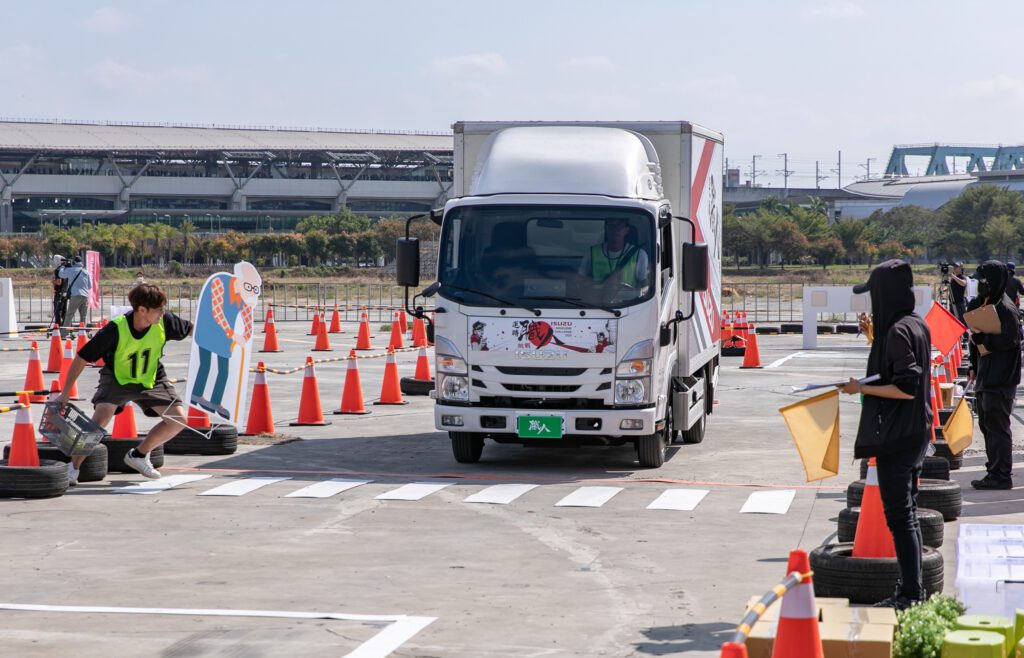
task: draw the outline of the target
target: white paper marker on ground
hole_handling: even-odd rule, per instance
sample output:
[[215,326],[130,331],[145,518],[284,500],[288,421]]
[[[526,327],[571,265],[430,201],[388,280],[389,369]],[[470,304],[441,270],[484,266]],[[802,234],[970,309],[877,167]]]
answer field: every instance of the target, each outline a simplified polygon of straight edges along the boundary
[[693,511],[709,492],[709,490],[681,489],[671,489],[665,491],[655,500],[646,509],[674,510],[679,511]]
[[463,502],[472,503],[509,504],[520,496],[539,486],[535,484],[500,484],[488,487],[466,498]]
[[594,486],[590,487],[581,487],[557,502],[555,506],[580,507],[600,507],[617,494],[623,490],[619,487],[607,487]]
[[290,477],[250,477],[237,480],[198,494],[201,496],[241,496],[271,484],[290,479]]
[[202,474],[200,475],[173,475],[163,477],[157,480],[147,481],[114,490],[114,493],[139,494],[157,494],[161,492],[175,487],[184,484],[213,477],[209,474]]
[[284,497],[309,498],[328,498],[337,494],[362,485],[370,483],[371,481],[335,478],[326,481],[318,482],[288,494]]
[[379,495],[374,498],[377,500],[394,500],[417,501],[433,493],[451,485],[451,483],[440,483],[421,482],[417,483],[410,483],[391,491]]
[[742,513],[786,514],[795,496],[795,490],[777,490],[775,491],[758,491],[751,494],[746,501],[740,511]]

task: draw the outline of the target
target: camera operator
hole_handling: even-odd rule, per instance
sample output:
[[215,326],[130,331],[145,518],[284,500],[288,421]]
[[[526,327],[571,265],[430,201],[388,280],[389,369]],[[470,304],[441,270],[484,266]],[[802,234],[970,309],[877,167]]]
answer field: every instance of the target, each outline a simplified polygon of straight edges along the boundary
[[63,256],[54,255],[51,263],[55,268],[53,271],[53,277],[51,282],[53,290],[53,311],[51,324],[56,324],[60,327],[63,327],[65,318],[68,298],[67,299],[66,280],[60,276],[67,262]]
[[966,302],[965,298],[968,282],[967,278],[964,274],[962,262],[956,262],[952,264],[952,270],[949,275],[949,285],[952,310],[955,316],[963,323],[963,316],[966,310]]

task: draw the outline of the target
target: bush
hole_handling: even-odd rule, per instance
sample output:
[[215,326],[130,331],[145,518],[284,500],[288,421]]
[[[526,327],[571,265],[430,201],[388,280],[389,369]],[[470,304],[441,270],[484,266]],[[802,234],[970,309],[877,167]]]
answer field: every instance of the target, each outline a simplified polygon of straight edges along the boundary
[[182,276],[184,269],[181,263],[175,260],[173,260],[168,263],[168,269],[169,273],[173,276]]
[[956,599],[947,595],[935,594],[928,600],[898,614],[899,625],[895,634],[893,658],[940,658],[943,641],[947,632],[954,629],[956,619],[966,611],[964,605]]

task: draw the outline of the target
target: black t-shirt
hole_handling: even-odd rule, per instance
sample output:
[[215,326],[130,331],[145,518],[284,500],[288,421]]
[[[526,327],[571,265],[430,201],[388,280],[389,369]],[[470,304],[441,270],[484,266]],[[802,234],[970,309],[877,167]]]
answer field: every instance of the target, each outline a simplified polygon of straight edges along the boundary
[[960,284],[956,281],[951,279],[949,283],[949,288],[951,297],[954,304],[959,305],[963,304],[965,300],[966,286]]
[[[110,322],[96,333],[78,352],[78,356],[91,363],[102,357],[105,363],[104,368],[113,372],[112,364],[119,339],[118,328],[114,322]],[[192,328],[192,323],[169,312],[165,312],[163,319],[166,341],[180,341],[187,337]],[[141,339],[147,332],[139,332],[134,329],[132,320],[134,311],[129,311],[125,316],[127,320],[129,330],[134,338]],[[162,363],[158,363],[156,375],[157,381],[166,377]]]
[[1014,275],[1010,275],[1008,279],[1005,293],[1008,295],[1015,304],[1019,304],[1019,300],[1023,292],[1024,294],[1024,285],[1019,278]]

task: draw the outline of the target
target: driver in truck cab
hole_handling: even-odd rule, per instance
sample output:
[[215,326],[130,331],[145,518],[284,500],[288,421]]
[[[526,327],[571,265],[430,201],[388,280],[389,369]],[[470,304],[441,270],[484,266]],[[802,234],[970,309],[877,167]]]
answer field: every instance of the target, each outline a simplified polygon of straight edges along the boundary
[[612,285],[616,288],[640,289],[647,286],[647,279],[649,268],[648,254],[630,239],[630,224],[625,218],[611,218],[604,221],[604,240],[600,243],[592,246],[584,256],[580,265],[579,274],[590,279],[595,283],[605,287]]

